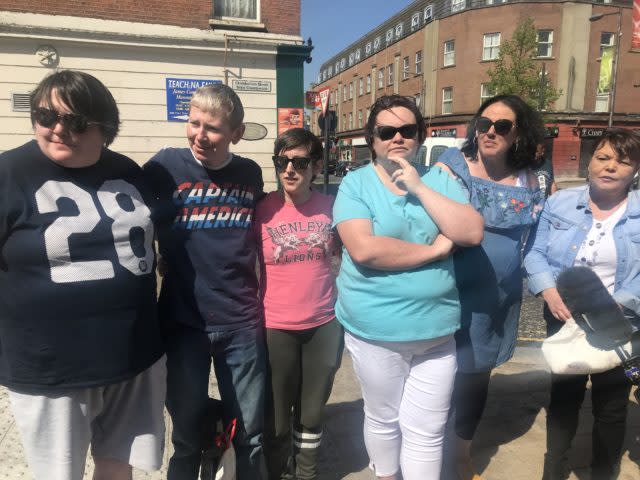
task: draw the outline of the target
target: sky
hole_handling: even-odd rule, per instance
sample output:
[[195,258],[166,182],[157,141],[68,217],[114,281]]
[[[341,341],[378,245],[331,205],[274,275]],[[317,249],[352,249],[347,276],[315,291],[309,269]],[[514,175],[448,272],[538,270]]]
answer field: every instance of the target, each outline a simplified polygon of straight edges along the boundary
[[315,82],[321,65],[330,58],[371,30],[412,3],[412,0],[301,0],[301,36],[306,40],[311,37],[314,48],[311,54],[313,61],[304,65],[304,86],[307,91],[311,82]]

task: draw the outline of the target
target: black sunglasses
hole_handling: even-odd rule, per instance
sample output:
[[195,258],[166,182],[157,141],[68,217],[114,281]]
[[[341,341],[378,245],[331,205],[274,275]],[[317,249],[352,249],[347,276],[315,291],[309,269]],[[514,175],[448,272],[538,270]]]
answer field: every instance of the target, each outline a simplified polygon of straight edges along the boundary
[[54,110],[42,107],[40,107],[33,110],[33,118],[38,124],[46,128],[53,128],[58,121],[66,128],[76,133],[84,133],[90,125],[96,124],[96,122],[90,122],[84,115],[69,113],[61,114]]
[[399,127],[385,126],[379,126],[374,129],[374,135],[378,136],[381,140],[386,141],[392,139],[399,132],[401,136],[405,139],[411,139],[415,137],[417,133],[418,129],[417,124],[407,124]]
[[306,169],[313,160],[309,157],[299,157],[289,158],[285,156],[274,156],[272,157],[276,171],[282,171],[286,169],[289,162],[291,162],[294,169],[298,171],[302,171]]
[[479,117],[476,121],[476,131],[483,134],[488,132],[492,125],[496,134],[503,136],[507,135],[511,131],[515,125],[511,120],[505,119],[501,119],[494,121],[486,117]]

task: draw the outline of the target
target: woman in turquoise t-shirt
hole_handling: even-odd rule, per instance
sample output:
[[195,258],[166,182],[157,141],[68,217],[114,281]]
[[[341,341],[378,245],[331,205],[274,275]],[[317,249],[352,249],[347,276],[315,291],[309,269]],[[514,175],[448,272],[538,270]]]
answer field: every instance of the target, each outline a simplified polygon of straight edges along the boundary
[[404,480],[439,479],[442,457],[442,445],[456,366],[454,332],[459,328],[460,308],[450,254],[454,245],[469,246],[480,244],[483,236],[483,219],[471,206],[456,180],[438,167],[418,170],[410,163],[425,137],[425,122],[414,102],[405,96],[382,96],[372,107],[366,128],[368,144],[372,152],[373,163],[346,176],[340,187],[334,207],[334,221],[344,246],[344,254],[338,281],[337,317],[346,329],[345,342],[352,356],[355,371],[362,388],[365,414],[365,443],[377,478],[396,480],[401,469]]

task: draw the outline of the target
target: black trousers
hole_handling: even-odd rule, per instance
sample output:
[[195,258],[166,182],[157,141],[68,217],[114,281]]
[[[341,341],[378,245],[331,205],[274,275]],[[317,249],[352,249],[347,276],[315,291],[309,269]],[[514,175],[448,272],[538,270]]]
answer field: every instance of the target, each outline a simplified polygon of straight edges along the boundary
[[490,369],[489,371],[470,373],[457,372],[455,377],[454,390],[452,396],[452,405],[455,412],[455,431],[457,436],[465,440],[472,440],[481,419],[486,404],[491,373]]
[[[624,439],[628,401],[631,385],[625,376],[622,367],[617,367],[608,371],[590,375],[560,375],[552,374],[550,403],[547,412],[547,451],[545,458],[543,480],[565,480],[568,476],[567,457],[578,426],[579,414],[585,396],[587,380],[591,379],[592,410],[594,419],[592,434],[592,480],[609,480],[617,477]],[[553,335],[562,327],[563,323],[555,319],[545,307],[545,319],[547,323],[547,336]]]
[[[315,328],[297,331],[291,330],[267,329],[267,339],[270,381],[266,415],[265,449],[270,480],[314,480],[317,476],[317,457],[322,437],[322,424],[324,407],[330,395],[335,374],[340,365],[343,348],[343,329],[336,319]],[[293,422],[293,433],[290,427]]]

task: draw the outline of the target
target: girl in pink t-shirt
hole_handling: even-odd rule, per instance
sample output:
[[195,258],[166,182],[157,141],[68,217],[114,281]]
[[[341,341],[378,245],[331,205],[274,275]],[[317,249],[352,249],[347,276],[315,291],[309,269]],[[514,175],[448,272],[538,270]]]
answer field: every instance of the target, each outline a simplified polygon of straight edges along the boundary
[[[294,473],[298,479],[317,478],[317,453],[322,439],[322,412],[331,390],[335,373],[339,366],[343,348],[341,327],[334,316],[335,284],[330,262],[335,253],[334,234],[331,228],[333,198],[311,190],[311,182],[321,170],[322,144],[315,135],[303,129],[289,129],[276,139],[273,159],[281,189],[266,196],[257,206],[255,224],[261,244],[261,289],[265,312],[271,389],[267,413],[265,449],[270,479],[280,479]],[[292,434],[290,426],[292,408],[294,417]]]

